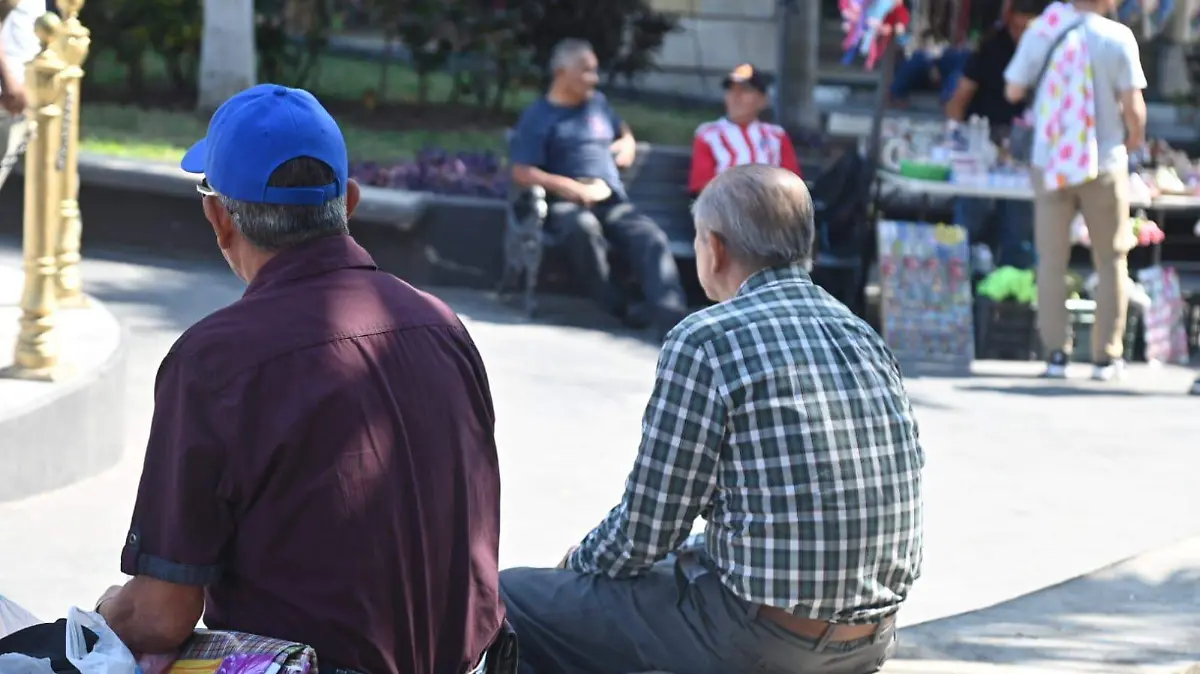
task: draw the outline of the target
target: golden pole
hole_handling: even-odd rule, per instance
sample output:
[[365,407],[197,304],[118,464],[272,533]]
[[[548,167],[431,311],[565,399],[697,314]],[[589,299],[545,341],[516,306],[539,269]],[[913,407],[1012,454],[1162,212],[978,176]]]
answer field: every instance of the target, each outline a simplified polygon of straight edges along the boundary
[[23,241],[25,282],[21,305],[20,330],[15,349],[14,365],[6,371],[7,376],[23,379],[53,380],[63,376],[54,332],[57,303],[55,284],[57,269],[57,245],[61,212],[60,196],[62,184],[57,166],[58,152],[62,136],[62,81],[59,75],[65,65],[53,47],[63,24],[55,14],[48,14],[38,19],[35,29],[44,49],[27,65],[26,85],[30,107],[28,114],[31,138],[26,153]]
[[61,173],[62,182],[61,205],[61,230],[57,247],[57,268],[56,283],[59,305],[64,308],[86,306],[88,300],[82,290],[82,281],[79,268],[82,226],[78,197],[79,185],[78,156],[81,103],[80,90],[84,71],[82,66],[88,55],[90,44],[90,32],[78,19],[85,0],[59,0],[58,4],[64,18],[56,49],[64,64],[62,72],[63,102],[62,139],[57,168]]

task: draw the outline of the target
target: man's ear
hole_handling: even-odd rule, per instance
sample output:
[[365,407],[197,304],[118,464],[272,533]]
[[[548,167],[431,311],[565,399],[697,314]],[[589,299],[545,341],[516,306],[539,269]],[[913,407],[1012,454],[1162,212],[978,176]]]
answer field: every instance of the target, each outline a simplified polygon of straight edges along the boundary
[[204,213],[215,233],[219,247],[223,250],[228,250],[232,247],[234,235],[236,230],[231,216],[217,198],[212,196],[207,196],[202,199]]
[[710,253],[710,262],[711,272],[715,275],[720,273],[726,270],[730,262],[729,251],[723,240],[714,233],[706,232],[708,246]]
[[347,220],[349,220],[356,208],[361,197],[361,192],[360,187],[356,180],[351,179],[347,182],[346,195],[346,202]]

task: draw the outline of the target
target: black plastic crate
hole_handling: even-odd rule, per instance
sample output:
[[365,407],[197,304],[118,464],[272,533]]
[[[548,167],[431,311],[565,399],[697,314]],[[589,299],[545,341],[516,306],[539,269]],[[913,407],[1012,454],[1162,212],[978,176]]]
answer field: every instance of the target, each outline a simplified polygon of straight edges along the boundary
[[997,302],[980,296],[975,302],[976,357],[980,359],[997,360],[1032,360],[1038,358],[1039,346],[1036,317],[1036,311],[1033,306],[1013,301]]
[[[1037,327],[1037,311],[1033,306],[1011,301],[996,302],[983,298],[976,298],[976,358],[999,360],[1041,360],[1044,356]],[[1091,331],[1094,320],[1095,304],[1088,300],[1074,300],[1069,303],[1069,320],[1072,332],[1072,361],[1077,362],[1091,362]],[[1144,361],[1144,341],[1141,310],[1132,306],[1128,310],[1124,342],[1126,359],[1130,361]]]

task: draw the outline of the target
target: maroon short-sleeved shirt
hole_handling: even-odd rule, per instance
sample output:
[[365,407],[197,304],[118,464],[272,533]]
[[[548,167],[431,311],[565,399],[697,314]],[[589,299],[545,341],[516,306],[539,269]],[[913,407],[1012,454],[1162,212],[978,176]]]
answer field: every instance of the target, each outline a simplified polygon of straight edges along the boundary
[[348,236],[335,236],[283,251],[266,264],[240,300],[204,319],[181,336],[162,363],[155,386],[155,410],[140,486],[121,565],[124,573],[206,588],[205,625],[307,643],[316,648],[321,664],[371,674],[460,674],[473,665],[500,629],[504,612],[498,594],[499,480],[492,401],[482,360],[463,325],[444,303],[377,269],[369,255]]

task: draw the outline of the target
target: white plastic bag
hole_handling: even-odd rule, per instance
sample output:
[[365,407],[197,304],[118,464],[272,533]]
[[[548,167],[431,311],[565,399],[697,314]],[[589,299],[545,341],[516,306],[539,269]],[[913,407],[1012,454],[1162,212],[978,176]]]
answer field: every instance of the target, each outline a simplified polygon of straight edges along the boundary
[[35,659],[28,656],[17,654],[0,655],[0,671],[4,674],[55,674],[49,659]]
[[[72,607],[68,614],[66,633],[66,656],[69,662],[77,668],[81,674],[137,674],[138,669],[134,656],[99,614],[88,612]],[[87,649],[83,631],[85,626],[99,637],[90,653]]]
[[42,622],[26,610],[0,594],[0,638]]

